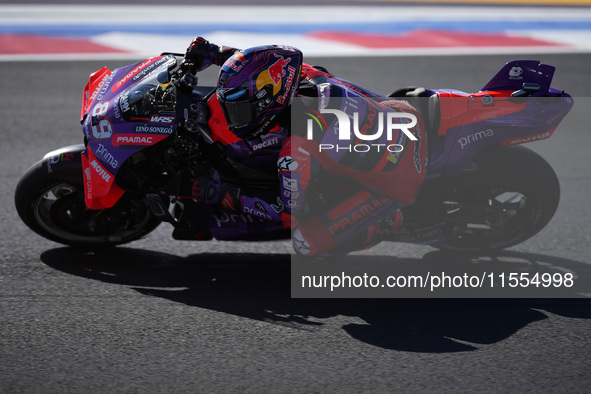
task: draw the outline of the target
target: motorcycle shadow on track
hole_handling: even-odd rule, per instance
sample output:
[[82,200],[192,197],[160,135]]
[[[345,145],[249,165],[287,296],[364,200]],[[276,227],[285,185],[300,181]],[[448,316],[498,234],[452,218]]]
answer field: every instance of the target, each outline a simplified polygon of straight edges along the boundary
[[[339,318],[339,323],[351,316],[363,320],[367,324],[345,323],[342,327],[352,338],[382,348],[401,351],[439,353],[468,351],[504,340],[528,324],[548,318],[547,312],[567,317],[591,319],[591,300],[574,298],[581,295],[573,293],[560,294],[568,299],[494,299],[356,298],[291,298],[290,290],[291,272],[291,256],[287,254],[223,254],[204,253],[183,257],[152,251],[121,247],[99,252],[88,252],[65,247],[47,251],[41,255],[41,260],[50,267],[69,274],[128,287],[148,296],[159,297],[189,305],[312,332],[319,330],[331,318]],[[531,271],[539,267],[552,267],[565,270],[588,270],[588,265],[580,262],[536,254],[515,252],[501,252],[493,256],[480,257],[477,264],[489,264],[497,270],[515,268],[516,262]],[[402,269],[420,264],[434,264],[444,268],[452,263],[455,268],[475,263],[474,256],[457,255],[437,251],[425,254],[421,259],[370,256],[370,264],[395,264]]]

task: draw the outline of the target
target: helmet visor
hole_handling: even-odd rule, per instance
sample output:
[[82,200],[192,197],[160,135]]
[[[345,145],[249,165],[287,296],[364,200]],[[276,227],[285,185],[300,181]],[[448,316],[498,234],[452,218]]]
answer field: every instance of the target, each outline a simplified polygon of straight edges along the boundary
[[247,125],[252,122],[254,118],[252,104],[251,100],[245,100],[247,101],[235,102],[230,101],[224,103],[230,127],[231,126],[238,127],[242,126]]
[[244,89],[225,91],[225,89],[218,89],[218,99],[222,106],[226,115],[229,126],[240,128],[250,126],[257,122],[271,105],[273,101],[266,91],[262,94],[260,93],[252,97],[248,97],[248,92]]

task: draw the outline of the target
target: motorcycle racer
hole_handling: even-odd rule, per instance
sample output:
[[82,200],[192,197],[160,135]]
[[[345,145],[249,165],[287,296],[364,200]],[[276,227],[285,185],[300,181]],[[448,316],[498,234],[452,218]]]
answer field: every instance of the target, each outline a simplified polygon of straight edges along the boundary
[[[200,201],[240,211],[292,229],[294,249],[300,254],[310,256],[345,253],[370,247],[387,238],[402,222],[401,207],[412,203],[426,173],[426,144],[424,127],[418,112],[406,102],[388,99],[355,84],[337,77],[323,69],[303,63],[303,55],[298,49],[287,46],[263,46],[240,50],[229,47],[219,47],[197,36],[186,50],[186,60],[193,63],[193,71],[198,72],[213,64],[221,66],[216,94],[230,129],[240,140],[227,146],[227,154],[246,165],[280,173],[278,195],[250,197],[237,188],[223,183],[215,173],[195,181],[193,196]],[[331,108],[325,103],[332,102],[335,110],[344,110],[338,98],[354,99],[357,107],[362,107],[364,113],[396,112],[410,114],[417,120],[408,134],[398,131],[381,139],[385,146],[400,146],[400,150],[372,149],[362,153],[350,148],[344,151],[321,149],[337,143],[335,133],[316,134],[312,139],[304,136],[306,128],[301,114]],[[374,128],[375,116],[365,116],[358,129]]]

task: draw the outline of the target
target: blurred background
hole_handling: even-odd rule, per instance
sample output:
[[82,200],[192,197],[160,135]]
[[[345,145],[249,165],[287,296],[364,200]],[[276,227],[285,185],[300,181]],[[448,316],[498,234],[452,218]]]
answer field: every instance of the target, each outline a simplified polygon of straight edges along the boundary
[[175,1],[164,3],[156,1],[104,1],[99,4],[77,1],[25,1],[17,3],[0,2],[0,60],[67,58],[71,59],[144,57],[162,51],[183,52],[193,36],[204,36],[212,42],[242,48],[256,45],[279,43],[299,47],[307,56],[391,56],[469,54],[587,52],[591,50],[591,7],[591,0],[513,0],[391,1],[258,1],[249,6],[239,0],[205,1]]

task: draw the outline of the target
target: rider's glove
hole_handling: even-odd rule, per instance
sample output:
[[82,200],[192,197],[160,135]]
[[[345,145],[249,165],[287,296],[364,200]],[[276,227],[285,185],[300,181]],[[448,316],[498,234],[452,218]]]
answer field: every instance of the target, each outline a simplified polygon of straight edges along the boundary
[[241,205],[240,200],[240,189],[236,187],[226,184],[221,180],[217,171],[212,170],[209,175],[200,176],[193,181],[192,190],[192,196],[195,201],[210,204],[217,204],[224,208],[232,210],[239,210]]
[[238,49],[224,46],[221,48],[214,44],[210,43],[202,37],[195,37],[187,49],[185,56],[186,60],[191,62],[195,65],[193,68],[195,72],[204,70],[212,64],[221,65],[231,56],[238,50]]

